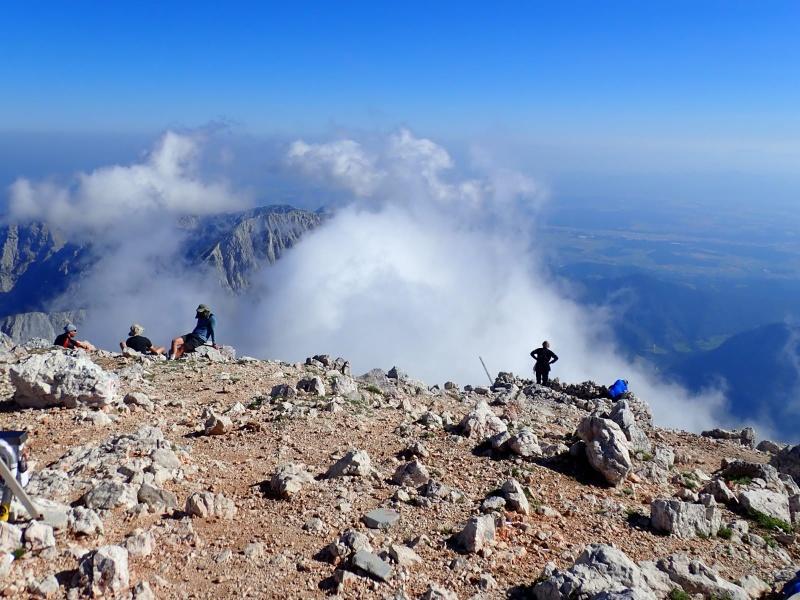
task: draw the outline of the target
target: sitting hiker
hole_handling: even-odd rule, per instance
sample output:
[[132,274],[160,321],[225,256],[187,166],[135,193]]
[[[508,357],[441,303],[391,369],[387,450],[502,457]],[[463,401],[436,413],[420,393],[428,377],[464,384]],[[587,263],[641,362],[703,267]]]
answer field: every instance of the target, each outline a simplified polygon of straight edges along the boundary
[[214,348],[218,348],[215,342],[215,327],[216,323],[215,318],[210,309],[205,304],[200,304],[197,309],[196,314],[197,324],[192,332],[183,336],[175,338],[172,342],[172,346],[170,351],[170,355],[173,360],[179,358],[186,352],[192,352],[197,348],[205,344],[210,339]]
[[124,352],[125,346],[143,354],[152,354],[159,355],[165,352],[165,347],[154,347],[150,339],[142,335],[144,328],[138,324],[133,324],[130,328],[128,339],[124,343],[120,341],[120,347]]
[[90,342],[74,339],[77,334],[77,327],[69,322],[64,328],[64,333],[57,336],[54,342],[54,345],[70,349],[80,348],[89,351],[97,350]]

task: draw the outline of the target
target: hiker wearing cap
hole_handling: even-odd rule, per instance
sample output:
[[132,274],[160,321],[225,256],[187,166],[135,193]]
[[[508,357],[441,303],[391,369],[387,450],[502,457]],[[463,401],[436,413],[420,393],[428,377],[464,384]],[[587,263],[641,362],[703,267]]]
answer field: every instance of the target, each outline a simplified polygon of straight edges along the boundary
[[549,349],[549,341],[544,341],[541,348],[532,351],[530,355],[535,361],[534,371],[536,376],[536,380],[537,384],[547,385],[549,381],[550,366],[558,360],[558,356]]
[[209,339],[215,349],[217,346],[215,340],[215,329],[216,323],[215,318],[209,307],[201,303],[197,308],[195,317],[197,320],[197,324],[191,333],[175,338],[172,342],[170,353],[172,359],[178,359],[186,352],[193,352],[196,348],[206,344]]
[[125,342],[120,342],[120,348],[124,351],[126,346],[142,354],[154,354],[159,355],[165,352],[165,347],[154,347],[150,339],[142,335],[144,328],[138,324],[134,324],[130,327],[129,336]]
[[53,345],[69,349],[74,349],[79,348],[88,351],[93,351],[97,349],[89,342],[75,339],[77,332],[77,327],[71,323],[64,326],[64,332],[56,337]]

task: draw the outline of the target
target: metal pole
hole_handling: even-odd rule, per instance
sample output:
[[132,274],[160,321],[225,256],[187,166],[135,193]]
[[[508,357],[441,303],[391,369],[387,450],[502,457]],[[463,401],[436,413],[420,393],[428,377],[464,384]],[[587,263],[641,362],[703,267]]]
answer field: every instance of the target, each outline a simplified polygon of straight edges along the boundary
[[494,384],[494,383],[482,357],[479,356],[479,359],[487,376],[489,380],[490,386]]

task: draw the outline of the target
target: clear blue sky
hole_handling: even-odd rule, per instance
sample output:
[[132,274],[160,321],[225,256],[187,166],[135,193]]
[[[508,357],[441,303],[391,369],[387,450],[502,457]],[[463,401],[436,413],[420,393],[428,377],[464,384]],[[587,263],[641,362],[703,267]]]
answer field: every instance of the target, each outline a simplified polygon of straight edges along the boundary
[[642,127],[674,132],[704,130],[780,139],[800,131],[800,2],[752,1],[518,2],[372,2],[271,3],[267,2],[29,2],[5,3],[0,13],[0,130],[73,131],[146,131],[173,125],[194,126],[218,119],[239,123],[253,131],[317,130],[339,123],[352,127],[392,126],[402,122],[443,132],[480,131],[500,126],[512,129],[593,135],[615,130],[633,134]]
[[[800,2],[678,0],[510,2],[375,2],[362,2],[16,2],[0,6],[0,189],[20,176],[64,175],[104,164],[132,162],[166,127],[195,128],[222,121],[242,135],[276,135],[281,139],[391,130],[402,125],[454,148],[479,144],[501,165],[521,169],[551,184],[558,195],[626,199],[688,198],[716,202],[736,198],[749,203],[779,199],[794,204],[800,191]],[[255,160],[239,166],[246,177],[266,168]]]

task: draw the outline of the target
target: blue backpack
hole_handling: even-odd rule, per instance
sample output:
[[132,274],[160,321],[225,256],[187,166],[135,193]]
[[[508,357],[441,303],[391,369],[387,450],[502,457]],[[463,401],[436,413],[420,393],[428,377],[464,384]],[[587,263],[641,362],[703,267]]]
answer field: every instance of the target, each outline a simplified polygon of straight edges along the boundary
[[800,593],[800,571],[798,571],[794,578],[791,580],[783,587],[782,592],[784,598],[789,598],[795,594]]
[[627,381],[625,380],[618,379],[609,388],[609,394],[612,400],[617,400],[628,391]]

